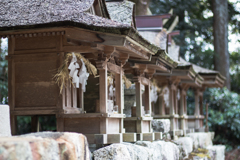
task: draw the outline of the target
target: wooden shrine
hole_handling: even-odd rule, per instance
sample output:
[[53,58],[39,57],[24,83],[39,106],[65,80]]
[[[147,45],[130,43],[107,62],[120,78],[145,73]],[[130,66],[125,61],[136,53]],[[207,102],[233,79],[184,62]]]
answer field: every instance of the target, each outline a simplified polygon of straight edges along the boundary
[[[153,134],[151,122],[153,118],[152,115],[152,107],[150,95],[150,90],[151,84],[152,82],[150,80],[153,76],[155,74],[156,70],[160,70],[164,72],[167,72],[176,65],[171,59],[168,59],[168,61],[163,59],[161,61],[160,55],[162,56],[166,53],[164,52],[159,50],[159,52],[153,56],[152,57],[151,61],[149,61],[129,60],[128,65],[124,68],[128,74],[131,73],[133,82],[135,83],[136,99],[136,106],[132,106],[131,117],[126,117],[124,120],[124,128],[126,129],[126,133],[130,132],[134,132],[137,133],[137,140],[146,140],[151,141],[155,140],[160,139],[161,135],[159,132],[154,132]],[[144,94],[142,91],[141,86],[144,86]]]
[[[89,3],[81,2],[71,6],[73,12],[66,11],[67,16],[56,15],[50,14],[53,21],[45,21],[44,17],[32,17],[31,10],[25,19],[30,19],[22,22],[15,21],[10,24],[0,23],[0,37],[8,37],[9,43],[9,50],[7,59],[9,63],[9,103],[11,110],[11,120],[12,134],[16,135],[17,116],[27,115],[32,116],[32,123],[36,122],[37,116],[42,115],[55,115],[57,120],[57,131],[66,131],[84,133],[87,137],[89,143],[101,144],[118,143],[124,141],[136,141],[136,133],[126,133],[122,123],[125,116],[123,113],[123,91],[122,87],[124,71],[123,67],[128,59],[137,60],[150,60],[152,55],[156,53],[160,48],[152,45],[144,39],[130,26],[110,20],[106,7],[105,1],[89,0]],[[97,69],[98,77],[91,75],[88,78],[85,93],[81,87],[77,88],[71,81],[64,81],[62,93],[60,87],[55,83],[54,76],[58,70],[66,60],[67,55],[72,52],[80,55]],[[114,98],[109,96],[110,91],[108,81],[109,74],[113,80],[112,85],[115,89]],[[64,5],[69,2],[62,1],[52,8],[57,9],[62,5]],[[42,5],[38,5],[38,11],[41,12],[47,9]],[[20,2],[12,2],[11,6],[20,5]],[[33,4],[30,2],[25,5],[30,8]],[[147,79],[144,77],[144,84],[149,84]],[[7,15],[1,19],[8,19]],[[151,130],[150,120],[148,127]],[[21,14],[16,16],[21,19]],[[69,21],[70,16],[73,19]]]

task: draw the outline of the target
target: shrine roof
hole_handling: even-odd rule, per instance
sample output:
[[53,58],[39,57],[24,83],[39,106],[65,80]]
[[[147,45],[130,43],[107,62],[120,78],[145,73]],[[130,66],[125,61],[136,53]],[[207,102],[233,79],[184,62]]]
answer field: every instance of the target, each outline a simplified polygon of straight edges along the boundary
[[125,1],[121,2],[110,2],[106,3],[108,12],[109,12],[110,18],[115,21],[120,22],[124,24],[126,24],[135,28],[134,13],[134,9],[135,4],[132,2],[128,1]]
[[[120,35],[124,35],[128,36],[135,41],[144,47],[148,49],[153,53],[157,53],[159,49],[158,47],[152,44],[141,36],[136,29],[135,29],[129,24],[119,22],[106,18],[91,14],[90,10],[95,0],[47,0],[43,2],[38,0],[24,0],[12,1],[4,0],[0,2],[0,37],[2,32],[7,31],[25,30],[56,27],[76,27],[89,30]],[[131,8],[132,3],[128,2],[127,1],[126,5]],[[100,8],[104,10],[104,6]],[[106,2],[102,1],[104,4]]]

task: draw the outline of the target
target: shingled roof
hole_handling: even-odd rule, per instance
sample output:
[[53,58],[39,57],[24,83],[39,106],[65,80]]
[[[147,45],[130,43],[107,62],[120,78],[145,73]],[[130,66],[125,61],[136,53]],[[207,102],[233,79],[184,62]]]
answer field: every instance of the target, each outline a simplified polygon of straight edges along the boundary
[[83,1],[75,0],[47,0],[43,2],[36,0],[26,1],[22,0],[14,1],[7,1],[5,0],[0,2],[0,24],[1,30],[5,30],[13,28],[19,28],[25,26],[24,28],[27,28],[33,25],[35,26],[39,24],[45,24],[57,22],[65,22],[69,21],[89,25],[103,27],[117,27],[121,28],[130,26],[124,24],[113,21],[108,19],[95,16],[89,13],[88,12],[94,1],[95,0],[81,0]]
[[134,3],[129,1],[124,1],[122,2],[110,2],[106,3],[109,14],[111,19],[115,21],[120,22],[124,24],[128,24],[129,26],[133,26],[135,29],[134,14]]

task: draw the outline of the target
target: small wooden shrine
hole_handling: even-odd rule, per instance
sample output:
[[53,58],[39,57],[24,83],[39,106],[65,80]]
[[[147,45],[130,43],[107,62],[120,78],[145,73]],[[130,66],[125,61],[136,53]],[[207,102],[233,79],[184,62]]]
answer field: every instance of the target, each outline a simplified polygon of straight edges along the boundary
[[[160,139],[161,133],[153,133],[151,122],[153,118],[170,118],[172,135],[182,135],[189,132],[187,126],[191,127],[193,120],[195,130],[203,127],[202,100],[202,93],[206,87],[222,87],[225,79],[218,72],[207,70],[186,62],[175,54],[177,50],[171,43],[171,36],[176,35],[180,32],[171,32],[179,19],[176,17],[168,32],[164,33],[163,25],[172,14],[156,16],[138,16],[135,23],[134,3],[126,1],[121,2],[105,2],[105,0],[88,0],[82,1],[76,0],[68,1],[62,0],[47,2],[18,0],[20,1],[10,1],[1,8],[4,14],[0,14],[0,38],[8,38],[8,79],[11,126],[13,135],[17,134],[17,116],[32,116],[32,129],[37,128],[37,120],[39,115],[55,115],[57,122],[57,131],[66,131],[82,133],[86,135],[90,144],[105,144],[125,142],[133,142],[137,140],[152,140]],[[135,93],[136,103],[132,108],[132,113],[130,117],[125,117],[124,110],[124,87],[135,83]],[[196,104],[195,114],[193,118],[187,116],[186,92],[189,87],[196,88]],[[161,89],[157,104],[151,102],[151,94],[154,84]],[[164,103],[164,90],[168,91],[168,104]],[[172,56],[166,52],[174,53]],[[163,35],[158,34],[162,30]],[[180,92],[180,99],[177,98]]]
[[[151,133],[151,105],[146,98],[146,109],[150,113],[145,127],[130,133],[125,133],[123,121],[124,117],[123,111],[124,107],[123,102],[123,83],[127,81],[123,68],[128,60],[145,61],[151,60],[152,55],[156,54],[161,48],[153,45],[139,35],[135,28],[135,23],[133,14],[134,7],[134,3],[107,3],[103,0],[88,0],[84,1],[71,1],[45,2],[47,3],[31,1],[24,3],[21,1],[11,1],[3,7],[5,14],[0,16],[2,21],[0,23],[0,37],[7,37],[9,42],[9,49],[7,58],[9,63],[9,103],[11,110],[11,119],[12,135],[16,134],[17,116],[26,115],[32,116],[32,126],[37,127],[37,116],[42,115],[55,115],[57,120],[57,131],[67,131],[83,133],[87,136],[89,143],[101,144],[118,143],[124,141],[136,141],[136,133]],[[137,72],[136,77],[136,85],[142,83],[146,85],[146,95],[150,96],[150,83],[149,79],[156,70],[150,67],[141,68],[143,67],[137,63],[131,68]],[[124,16],[110,10],[116,6],[128,9]],[[13,15],[12,10],[15,10],[14,20],[9,18]],[[142,111],[137,109],[136,114],[142,115]],[[163,56],[161,61],[169,62]],[[157,66],[160,69],[162,64],[158,62]],[[139,87],[137,93],[140,94]],[[141,103],[139,95],[139,99],[138,103]],[[20,6],[18,9],[14,6]],[[126,16],[129,21],[126,21]]]

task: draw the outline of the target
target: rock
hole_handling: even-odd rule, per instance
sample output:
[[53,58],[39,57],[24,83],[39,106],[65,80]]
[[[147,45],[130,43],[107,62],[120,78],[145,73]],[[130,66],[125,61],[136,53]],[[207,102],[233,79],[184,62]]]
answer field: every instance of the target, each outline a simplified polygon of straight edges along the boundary
[[189,153],[191,153],[193,150],[193,142],[192,138],[188,137],[182,137],[180,138],[175,142],[179,144],[179,149],[181,153],[180,153],[182,157],[183,158],[187,158]]
[[139,160],[178,160],[179,158],[179,151],[178,147],[174,143],[162,141],[148,142],[150,141],[139,141],[134,144],[129,143],[113,144],[95,151],[93,153],[94,160],[101,160],[99,159],[110,160]]
[[212,145],[214,146],[209,146],[206,148],[210,151],[215,152],[216,156],[215,154],[215,159],[212,160],[225,160],[225,148],[227,148],[223,145]]
[[[53,139],[59,144],[60,154],[65,159],[66,157],[74,159],[90,159],[91,155],[91,153],[89,149],[87,140],[85,136],[81,134],[77,133],[63,132],[36,132],[38,133],[34,133],[23,135],[24,137],[27,136],[32,136],[37,137],[48,138]],[[75,150],[72,149],[74,148]]]
[[44,159],[59,160],[65,159],[72,160],[90,160],[91,158],[86,138],[84,135],[75,133],[47,132],[41,132],[35,133],[19,136],[9,137],[0,138],[0,159],[17,160],[46,160]]
[[148,149],[149,155],[148,159],[149,158],[150,159],[157,160],[162,159],[162,154],[161,149],[162,151],[162,147],[161,143],[156,142],[144,141],[138,141],[134,144],[142,146]]
[[171,142],[159,141],[155,142],[158,143],[162,146],[161,154],[162,152],[162,159],[165,160],[179,160],[179,149],[177,145]]
[[154,132],[159,132],[168,133],[170,130],[170,120],[168,119],[155,119],[153,120],[152,121],[152,127]]
[[131,157],[127,148],[128,147],[122,144],[112,144],[112,145],[99,149],[93,152],[94,160],[103,160],[101,159],[108,160],[131,160],[132,157]]
[[151,153],[150,149],[139,145],[128,143],[123,143],[127,148],[129,152],[130,156],[131,154],[131,159],[143,160],[148,159],[149,159],[150,156],[151,158]]
[[192,138],[188,137],[183,137],[179,138],[176,142],[177,144],[178,142],[178,144],[183,146],[184,150],[186,150],[187,154],[191,153],[193,150],[193,142]]
[[209,133],[203,132],[198,132],[194,133],[190,133],[185,136],[192,138],[193,142],[193,149],[203,148],[207,148],[207,146],[212,146],[212,135],[209,131]]
[[0,105],[0,137],[3,136],[11,136],[10,120],[10,116],[9,107],[8,105]]
[[55,160],[59,159],[59,152],[58,143],[55,141],[51,139],[47,139],[32,137],[27,137],[23,138],[17,137],[11,137],[9,138],[0,138],[0,159],[19,160],[30,160],[34,159],[36,160],[51,159]]

